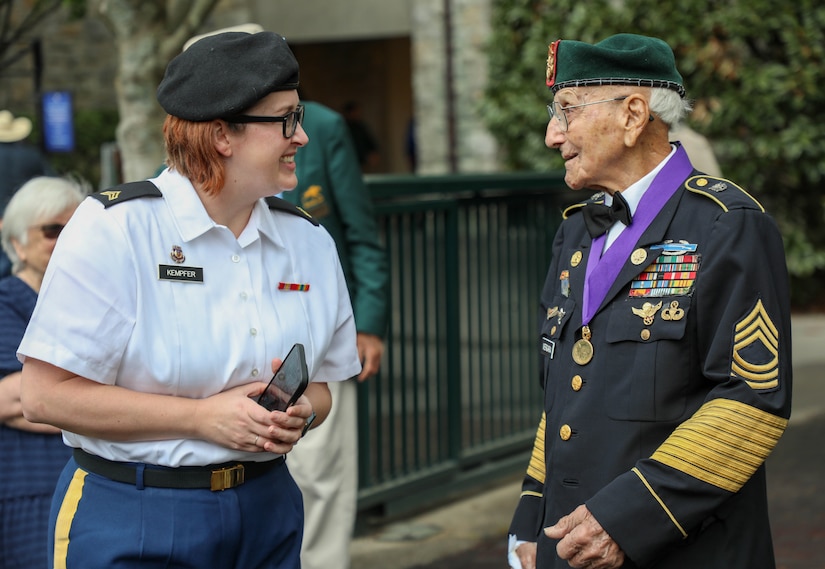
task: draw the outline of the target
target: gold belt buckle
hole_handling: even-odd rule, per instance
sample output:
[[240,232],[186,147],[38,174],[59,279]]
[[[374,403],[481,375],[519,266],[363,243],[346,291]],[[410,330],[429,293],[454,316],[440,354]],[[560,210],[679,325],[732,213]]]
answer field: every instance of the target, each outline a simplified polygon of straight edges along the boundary
[[210,487],[211,491],[221,491],[238,486],[244,483],[244,467],[241,463],[233,466],[211,471],[211,480]]

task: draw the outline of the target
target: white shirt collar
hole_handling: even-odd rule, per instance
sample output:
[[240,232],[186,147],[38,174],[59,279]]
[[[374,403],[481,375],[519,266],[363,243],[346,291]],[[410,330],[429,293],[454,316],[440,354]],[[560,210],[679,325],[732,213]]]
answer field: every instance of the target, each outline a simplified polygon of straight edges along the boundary
[[[622,196],[627,203],[630,209],[631,215],[635,215],[636,210],[644,194],[649,188],[656,176],[676,152],[676,146],[672,145],[672,149],[668,156],[664,159],[651,171],[622,192]],[[612,205],[612,195],[605,193],[605,204],[609,206]]]
[[[634,216],[641,200],[645,193],[649,188],[655,178],[671,158],[675,155],[677,147],[671,144],[672,149],[669,155],[664,159],[651,171],[622,192],[622,196],[627,203],[631,213]],[[627,226],[618,221],[612,225],[607,234],[604,245],[603,252],[607,250]],[[613,199],[612,195],[605,193],[605,204],[611,206]]]
[[[190,241],[219,226],[209,215],[189,179],[174,170],[166,169],[156,178],[152,180],[161,190],[170,208],[170,212],[184,241]],[[257,240],[261,233],[277,246],[284,247],[284,242],[278,230],[274,215],[270,214],[269,207],[262,198],[255,205],[247,225],[238,238],[239,246],[245,247]]]

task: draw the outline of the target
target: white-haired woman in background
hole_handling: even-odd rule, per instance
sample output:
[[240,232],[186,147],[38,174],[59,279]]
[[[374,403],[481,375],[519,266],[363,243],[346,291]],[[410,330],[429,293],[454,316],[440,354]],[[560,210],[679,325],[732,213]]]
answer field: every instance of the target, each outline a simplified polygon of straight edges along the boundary
[[16,352],[35,306],[43,276],[60,232],[88,191],[81,183],[59,177],[36,177],[24,184],[13,196],[6,208],[2,230],[2,246],[12,263],[12,275],[0,280],[0,455],[3,465],[3,482],[0,486],[0,567],[24,567],[36,569],[46,567],[48,514],[56,481],[70,454],[70,449],[64,445],[58,429],[49,425],[32,423],[23,418],[20,401],[20,385],[22,364],[17,359]]

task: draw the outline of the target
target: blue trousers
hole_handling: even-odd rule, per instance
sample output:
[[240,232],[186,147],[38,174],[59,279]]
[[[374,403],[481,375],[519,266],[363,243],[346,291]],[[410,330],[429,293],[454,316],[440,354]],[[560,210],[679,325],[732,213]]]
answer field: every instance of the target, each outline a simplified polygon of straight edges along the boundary
[[301,494],[284,463],[265,474],[232,489],[214,492],[207,489],[177,489],[142,487],[118,482],[80,469],[74,459],[70,459],[58,482],[50,514],[49,559],[51,569],[188,568],[300,569],[299,557],[303,530],[303,508]]

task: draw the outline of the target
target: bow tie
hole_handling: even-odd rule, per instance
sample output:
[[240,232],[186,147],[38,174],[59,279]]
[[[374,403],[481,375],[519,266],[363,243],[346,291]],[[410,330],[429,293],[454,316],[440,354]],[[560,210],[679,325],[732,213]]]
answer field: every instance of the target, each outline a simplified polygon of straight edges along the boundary
[[609,206],[603,204],[591,203],[586,204],[583,211],[585,224],[588,231],[593,239],[597,238],[609,230],[609,228],[618,220],[628,227],[632,220],[628,204],[622,196],[620,192],[613,193],[613,204]]

